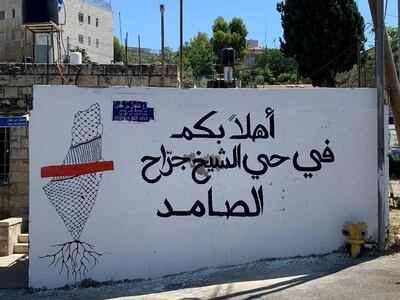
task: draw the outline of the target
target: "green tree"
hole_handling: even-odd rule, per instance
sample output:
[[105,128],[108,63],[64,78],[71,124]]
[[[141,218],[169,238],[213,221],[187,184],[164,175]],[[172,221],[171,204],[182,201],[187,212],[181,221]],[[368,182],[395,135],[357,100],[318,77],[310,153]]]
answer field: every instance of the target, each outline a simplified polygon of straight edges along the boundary
[[284,40],[281,40],[281,49],[286,56],[295,58],[298,64],[300,75],[310,78],[314,86],[324,86],[333,87],[336,85],[335,78],[337,73],[350,70],[357,61],[357,40],[364,41],[364,21],[358,10],[357,6],[354,0],[287,0],[277,4],[277,9],[281,15],[281,19],[284,32]]
[[114,50],[114,54],[113,58],[114,62],[121,62],[125,61],[125,51],[123,46],[120,42],[118,38],[119,37],[114,36],[113,42]]
[[276,79],[282,74],[292,74],[296,78],[298,66],[294,58],[285,57],[280,49],[274,49],[266,48],[260,56],[256,60],[256,64],[262,67],[267,67],[271,71],[272,75],[278,83],[290,83],[286,81],[282,82]]
[[207,76],[212,74],[213,68],[213,55],[212,48],[210,42],[206,33],[199,32],[186,46],[186,50],[185,51],[188,62],[192,70],[193,74],[196,79]]
[[211,38],[211,42],[217,61],[220,61],[221,56],[221,52],[223,48],[232,47],[236,52],[237,59],[242,62],[247,52],[247,44],[246,39],[248,32],[244,23],[242,19],[234,17],[229,24],[225,21],[223,17],[220,16],[215,19],[212,29],[213,33],[213,37]]

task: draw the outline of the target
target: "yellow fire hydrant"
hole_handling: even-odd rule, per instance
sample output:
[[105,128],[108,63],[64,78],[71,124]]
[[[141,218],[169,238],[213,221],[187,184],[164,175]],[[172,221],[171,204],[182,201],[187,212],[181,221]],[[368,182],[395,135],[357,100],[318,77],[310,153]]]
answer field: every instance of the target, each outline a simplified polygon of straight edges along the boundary
[[368,228],[367,224],[363,222],[357,223],[346,222],[343,226],[342,233],[343,235],[347,237],[347,243],[351,245],[351,254],[353,258],[355,258],[360,254],[361,246],[365,243],[364,238],[366,237],[367,233],[367,228]]

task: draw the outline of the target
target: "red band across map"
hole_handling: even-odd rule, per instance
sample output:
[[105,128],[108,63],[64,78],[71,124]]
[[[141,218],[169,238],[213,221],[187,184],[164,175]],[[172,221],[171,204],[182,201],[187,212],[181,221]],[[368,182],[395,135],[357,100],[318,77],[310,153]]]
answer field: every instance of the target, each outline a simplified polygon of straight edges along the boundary
[[114,161],[105,161],[103,162],[98,162],[79,164],[69,165],[53,166],[41,167],[41,178],[55,177],[72,176],[76,176],[94,173],[106,171],[114,171]]

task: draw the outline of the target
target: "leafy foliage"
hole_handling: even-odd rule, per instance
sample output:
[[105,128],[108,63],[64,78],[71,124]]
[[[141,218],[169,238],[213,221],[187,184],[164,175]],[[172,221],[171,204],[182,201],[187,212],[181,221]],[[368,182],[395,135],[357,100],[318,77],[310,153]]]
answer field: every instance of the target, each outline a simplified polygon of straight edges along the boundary
[[243,60],[246,54],[247,50],[247,43],[246,39],[248,32],[244,23],[241,18],[234,17],[228,24],[223,17],[220,16],[215,19],[214,24],[212,28],[213,33],[213,37],[211,39],[211,43],[213,48],[214,54],[218,61],[220,60],[222,48],[232,47],[236,51],[236,55],[239,61]]
[[338,72],[350,70],[357,61],[357,40],[364,41],[364,21],[358,10],[357,6],[354,0],[287,0],[284,2],[278,3],[277,8],[281,15],[282,24],[284,31],[284,40],[281,40],[281,49],[286,56],[294,57],[298,63],[300,76],[311,78],[313,85],[318,86],[325,86],[332,87],[336,85],[335,77]]
[[115,35],[113,40],[114,52],[114,56],[113,58],[114,62],[121,62],[125,61],[125,51],[123,46],[120,42],[118,38]]
[[186,46],[185,52],[187,59],[187,61],[191,68],[193,75],[196,79],[202,77],[211,75],[213,70],[213,55],[212,48],[210,42],[206,33],[199,32]]
[[389,27],[387,30],[388,36],[390,40],[391,46],[392,51],[394,59],[396,63],[398,62],[399,54],[398,49],[398,45],[399,33],[398,28]]
[[297,64],[295,60],[284,56],[280,49],[264,49],[263,53],[256,59],[256,65],[250,68],[246,67],[241,71],[239,73],[239,77],[242,81],[242,87],[255,87],[262,84],[274,85],[277,84],[293,84],[298,82],[297,69]]

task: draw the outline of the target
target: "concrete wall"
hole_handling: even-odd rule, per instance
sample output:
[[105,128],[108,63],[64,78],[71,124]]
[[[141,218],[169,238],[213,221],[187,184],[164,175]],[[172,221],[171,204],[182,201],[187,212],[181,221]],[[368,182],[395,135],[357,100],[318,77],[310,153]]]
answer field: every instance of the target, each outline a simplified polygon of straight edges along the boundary
[[[239,264],[266,258],[329,253],[343,245],[346,239],[341,232],[344,223],[365,221],[368,225],[368,240],[377,240],[377,186],[376,89],[291,89],[281,90],[237,89],[158,89],[140,88],[82,89],[74,87],[36,87],[30,127],[30,238],[30,287],[63,286],[68,280],[65,272],[60,275],[60,266],[47,266],[53,259],[39,259],[44,255],[53,255],[57,259],[63,244],[68,258],[68,249],[85,248],[84,242],[94,245],[90,251],[103,254],[93,268],[94,261],[79,257],[70,267],[70,272],[83,261],[89,265],[85,276],[99,281],[155,277],[213,266]],[[84,165],[76,169],[59,165],[73,165],[81,161],[101,168],[96,174]],[[149,122],[124,121],[120,118],[127,115],[143,118]],[[54,177],[63,169],[73,170],[69,177]],[[132,101],[130,107],[120,101]]]
[[[43,84],[58,85],[66,84],[56,70],[55,65],[50,65],[47,74],[47,66],[43,64],[0,64],[0,115],[24,115],[32,105],[32,92],[34,84],[39,85]],[[161,76],[161,66],[155,65],[132,65],[127,67],[116,65],[62,65],[61,69],[66,79],[73,85],[75,84],[82,87],[108,87],[117,85],[124,86],[128,84],[135,86],[149,86],[155,87],[160,86]],[[29,164],[28,153],[29,137],[27,128],[10,128],[11,140],[11,154],[10,185],[0,186],[0,220],[9,217],[24,217],[24,231],[27,231],[28,209],[28,200]],[[178,87],[177,66],[168,65],[165,85],[171,87]]]

